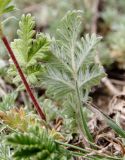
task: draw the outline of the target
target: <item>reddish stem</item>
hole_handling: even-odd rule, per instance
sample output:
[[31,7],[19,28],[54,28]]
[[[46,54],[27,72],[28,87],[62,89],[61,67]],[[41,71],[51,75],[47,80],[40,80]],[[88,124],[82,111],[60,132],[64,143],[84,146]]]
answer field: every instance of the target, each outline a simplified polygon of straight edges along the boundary
[[23,72],[19,65],[19,64],[13,52],[7,39],[5,36],[2,36],[2,40],[5,46],[8,51],[11,58],[12,58],[13,62],[14,63],[19,74],[26,89],[35,107],[35,108],[40,116],[42,118],[40,119],[46,120],[46,119],[45,115],[40,106],[30,87],[30,85],[29,85]]

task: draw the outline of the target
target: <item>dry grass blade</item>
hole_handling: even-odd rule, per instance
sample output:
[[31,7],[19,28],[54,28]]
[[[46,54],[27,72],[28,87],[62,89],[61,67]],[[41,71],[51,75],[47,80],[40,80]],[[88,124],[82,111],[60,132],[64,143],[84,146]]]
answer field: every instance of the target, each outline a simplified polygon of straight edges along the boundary
[[90,110],[99,115],[101,114],[108,124],[117,134],[123,138],[125,138],[125,132],[122,128],[118,126],[119,125],[114,122],[116,121],[114,121],[107,115],[94,105],[95,104],[86,103],[87,106]]

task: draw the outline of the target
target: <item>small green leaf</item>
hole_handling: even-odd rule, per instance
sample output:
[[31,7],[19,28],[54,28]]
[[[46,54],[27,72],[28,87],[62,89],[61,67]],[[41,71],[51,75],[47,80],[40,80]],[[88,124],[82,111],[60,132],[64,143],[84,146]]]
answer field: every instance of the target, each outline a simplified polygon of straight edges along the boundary
[[69,155],[69,151],[63,148],[55,142],[53,138],[50,136],[46,130],[41,128],[41,125],[40,127],[36,126],[29,128],[27,133],[13,133],[13,134],[8,136],[7,139],[7,143],[9,143],[14,148],[14,152],[13,157],[19,159],[26,158],[38,160],[42,160],[42,159],[46,160],[50,159],[55,160],[55,159],[60,160],[60,158],[62,155],[64,156],[66,160],[70,160],[70,158],[68,158],[70,154]]
[[6,8],[3,10],[3,13],[7,13],[13,11],[14,11],[15,7],[14,6],[10,6]]
[[8,13],[15,10],[15,8],[12,4],[11,6],[10,4],[12,0],[0,0],[0,16],[1,16],[6,13]]
[[[36,85],[40,76],[44,69],[43,65],[42,64],[42,60],[46,58],[49,55],[47,55],[50,51],[50,43],[47,38],[44,34],[40,34],[36,33],[34,29],[35,25],[34,17],[31,16],[31,14],[26,14],[28,15],[22,15],[21,20],[19,23],[19,25],[20,29],[17,32],[19,38],[14,40],[15,41],[11,43],[11,46],[18,61],[23,71],[27,77],[28,82],[29,82],[34,85]],[[17,84],[18,85],[18,89],[21,88],[19,84],[20,84],[21,80],[19,77],[19,76],[13,63],[11,63],[10,67],[8,70],[9,75],[13,78],[13,82]],[[35,34],[36,34],[36,38],[34,38]]]

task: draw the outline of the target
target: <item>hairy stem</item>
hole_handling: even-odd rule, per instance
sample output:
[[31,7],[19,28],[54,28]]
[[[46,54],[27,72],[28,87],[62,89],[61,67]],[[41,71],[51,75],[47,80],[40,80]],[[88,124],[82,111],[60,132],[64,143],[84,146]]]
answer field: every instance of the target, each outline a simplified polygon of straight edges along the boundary
[[80,130],[81,130],[83,134],[85,134],[88,140],[88,141],[93,142],[93,140],[92,135],[91,135],[88,127],[87,124],[85,116],[83,114],[82,106],[82,102],[80,97],[79,86],[78,88],[77,74],[75,60],[74,52],[75,42],[72,42],[71,55],[72,64],[73,76],[75,84],[76,89],[76,93],[78,101],[78,107],[77,105],[78,109],[78,114],[77,112],[78,120],[78,124],[80,128]]
[[[78,120],[78,124],[83,134],[85,134],[88,140],[91,142],[93,141],[93,139],[91,135],[88,127],[87,124],[86,120],[83,114],[82,107],[82,105],[80,96],[79,87],[78,89],[77,74],[75,60],[75,41],[72,41],[71,54],[71,60],[72,64],[73,76],[75,84],[76,89],[76,93],[78,101],[78,107],[77,105],[78,109],[78,114],[77,112]],[[75,39],[77,38],[72,38]]]
[[93,142],[93,139],[87,124],[85,116],[83,114],[82,106],[82,102],[80,97],[80,93],[78,88],[78,84],[76,81],[76,91],[78,99],[78,114],[80,121],[79,119],[80,123],[79,121],[80,125],[80,126],[82,130],[82,131],[86,136],[89,141],[92,142]]
[[30,87],[30,86],[27,81],[25,76],[20,66],[19,65],[19,64],[13,52],[7,39],[3,34],[1,27],[0,28],[0,36],[6,48],[7,49],[9,54],[12,59],[15,66],[18,72],[25,87],[33,103],[36,110],[41,118],[41,119],[46,120],[46,117],[39,104]]

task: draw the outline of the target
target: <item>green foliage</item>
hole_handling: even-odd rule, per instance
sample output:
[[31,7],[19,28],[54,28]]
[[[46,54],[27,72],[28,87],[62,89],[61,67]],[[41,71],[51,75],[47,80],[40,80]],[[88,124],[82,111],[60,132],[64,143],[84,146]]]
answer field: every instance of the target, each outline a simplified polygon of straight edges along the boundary
[[[41,73],[43,70],[43,66],[41,63],[41,61],[45,58],[47,58],[46,55],[47,52],[49,52],[49,42],[45,36],[45,35],[37,33],[35,36],[35,31],[33,30],[35,26],[35,22],[33,17],[29,14],[27,15],[23,15],[19,24],[20,28],[17,32],[19,39],[15,39],[14,42],[11,43],[12,48],[19,63],[22,69],[26,75],[28,79],[28,81],[32,83],[32,84],[36,84],[39,75],[41,75]],[[14,78],[13,82],[18,83],[20,82],[20,78],[16,71],[15,67],[12,63],[11,66],[8,72]]]
[[41,105],[46,115],[47,121],[49,123],[55,120],[60,114],[60,112],[57,105],[51,100],[49,99],[43,99],[45,100],[41,99],[43,100],[40,99],[39,100],[41,103]]
[[8,13],[14,10],[16,8],[14,6],[10,4],[12,0],[0,0],[0,18],[3,14]]
[[103,65],[107,67],[111,67],[109,66],[114,62],[114,58],[111,56],[110,51],[110,50],[107,45],[103,42],[101,42],[98,47],[98,55],[102,64]]
[[66,133],[70,135],[67,136],[72,136],[72,133],[77,133],[78,127],[77,121],[76,116],[77,118],[76,110],[75,108],[77,107],[74,102],[75,102],[76,99],[74,95],[74,98],[73,96],[69,96],[63,105],[62,115],[64,119],[64,124],[63,126]]
[[[103,68],[101,65],[95,63],[96,47],[101,38],[96,36],[95,34],[90,35],[88,34],[81,38],[80,39],[81,29],[81,21],[83,15],[81,11],[69,11],[62,20],[57,30],[56,38],[48,38],[42,34],[35,33],[34,29],[35,25],[34,19],[30,14],[21,16],[22,18],[19,24],[20,28],[17,33],[19,37],[11,45],[17,59],[23,71],[27,77],[30,83],[36,85],[40,82],[42,87],[45,87],[47,98],[40,103],[47,115],[47,121],[48,125],[40,125],[40,127],[33,127],[37,124],[39,124],[37,117],[33,116],[29,113],[25,113],[24,108],[16,109],[12,109],[6,112],[4,112],[12,107],[14,102],[13,98],[9,97],[11,99],[5,98],[4,101],[0,105],[3,111],[0,112],[1,122],[7,125],[17,132],[8,136],[7,141],[11,147],[13,154],[13,159],[36,160],[68,160],[72,157],[79,157],[93,160],[106,159],[104,160],[113,159],[120,159],[112,156],[101,155],[100,150],[95,150],[98,148],[88,148],[88,146],[84,149],[68,143],[64,143],[56,140],[64,140],[63,134],[64,136],[69,134],[73,137],[73,133],[79,133],[74,135],[80,139],[82,133],[87,137],[88,141],[93,143],[94,146],[96,146],[93,142],[93,138],[87,125],[87,115],[88,111],[84,105],[89,98],[89,93],[92,87],[98,84],[105,75]],[[100,111],[111,128],[121,137],[125,138],[125,132],[113,121]],[[14,64],[10,65],[9,74],[14,78],[14,82],[20,85],[20,78],[16,71]],[[10,147],[6,148],[6,146],[1,144],[0,147],[1,151],[5,149],[5,153],[0,153],[0,158],[6,159],[11,157],[10,150]],[[59,115],[62,123],[62,116],[63,118],[63,124],[59,125],[60,132],[55,132],[58,127],[55,121]],[[49,131],[51,123],[52,121],[55,127]],[[101,50],[106,47],[100,46]],[[123,42],[122,40],[122,47],[124,47]],[[47,130],[44,128],[48,126]],[[21,88],[22,84],[18,87]],[[66,136],[65,139],[69,139]],[[116,42],[117,37],[114,41]],[[10,154],[10,157],[7,156]],[[5,157],[6,153],[7,157]]]
[[[95,63],[95,58],[98,53],[102,64],[111,64],[110,57],[112,56],[120,65],[121,68],[125,68],[125,41],[124,37],[125,31],[124,26],[125,22],[124,17],[125,0],[120,0],[117,4],[115,0],[106,1],[108,7],[106,8],[105,13],[107,14],[99,15],[103,10],[98,13],[97,29],[100,33],[100,27],[104,22],[108,31],[104,31],[105,38],[96,51],[96,47],[101,38],[96,36],[95,34],[90,35],[88,34],[81,38],[83,32],[90,29],[90,24],[87,24],[92,20],[93,4],[92,0],[64,0],[60,1],[42,0],[32,0],[35,2],[46,3],[41,7],[45,7],[45,11],[48,6],[50,12],[57,20],[50,24],[49,23],[53,21],[53,18],[44,24],[48,24],[50,32],[58,24],[58,18],[68,10],[76,9],[85,7],[86,12],[84,18],[84,22],[82,22],[83,14],[81,11],[69,11],[58,26],[56,38],[52,38],[48,37],[43,34],[35,32],[35,23],[34,19],[30,14],[22,16],[19,26],[20,29],[17,31],[18,39],[16,39],[10,44],[21,67],[32,87],[37,86],[41,83],[41,87],[45,87],[46,92],[45,99],[42,97],[41,105],[46,114],[47,122],[40,121],[38,117],[31,113],[25,111],[22,107],[11,109],[14,105],[17,94],[10,94],[2,98],[2,102],[0,102],[0,132],[7,134],[11,132],[17,132],[8,136],[7,140],[10,145],[6,145],[4,141],[5,137],[0,138],[0,159],[3,160],[19,159],[26,160],[63,160],[76,159],[84,159],[97,160],[101,159],[106,160],[113,159],[121,159],[120,156],[116,157],[108,152],[107,151],[107,145],[105,148],[91,147],[96,145],[87,125],[88,117],[89,112],[86,103],[89,98],[89,93],[92,87],[98,84],[105,75],[103,68],[101,65]],[[125,132],[109,117],[97,108],[93,108],[98,112],[102,114],[109,126],[116,132],[119,137],[117,138],[125,138]],[[13,63],[12,62],[8,72],[12,77],[14,83],[16,83],[19,90],[23,88],[20,78]],[[0,18],[4,13],[8,13],[15,9],[11,4],[11,0],[0,0]],[[84,142],[80,139],[85,135],[86,136],[91,145],[83,146]],[[23,0],[17,3],[23,2],[28,4],[32,4],[32,1],[27,3],[27,0]],[[61,142],[64,138],[64,136],[68,143]],[[40,124],[40,127],[33,127],[37,124]],[[119,142],[124,149],[121,139]],[[43,12],[44,8],[39,7]],[[44,26],[40,20],[40,25]],[[116,58],[112,55],[116,53]],[[92,105],[89,110],[93,110]],[[114,140],[113,143],[118,144]],[[37,11],[39,15],[41,12]],[[52,130],[49,129],[53,126]],[[5,20],[2,25],[6,22]]]
[[120,23],[115,25],[113,31],[110,33],[109,34],[107,37],[107,42],[109,43],[111,50],[111,54],[112,56],[118,64],[118,67],[124,69],[125,67],[125,45],[124,47],[125,40],[123,35],[125,35],[125,31],[124,24],[125,26],[125,21],[124,21]]
[[18,94],[14,92],[12,93],[5,95],[7,96],[2,97],[2,101],[0,103],[0,110],[5,111],[6,111],[14,107],[14,105],[17,95]]
[[7,140],[14,148],[14,153],[13,155],[14,159],[26,159],[26,158],[38,160],[69,160],[70,158],[70,156],[66,150],[57,144],[56,143],[52,137],[50,137],[45,129],[41,129],[37,126],[35,127],[30,128],[28,132],[26,133],[15,133],[11,135],[7,138]]
[[29,112],[27,113],[25,109],[21,107],[19,108],[14,108],[7,111],[0,111],[0,120],[2,124],[6,125],[6,129],[8,127],[13,129],[14,130],[20,131],[23,132],[27,131],[28,127],[33,125],[41,123],[42,126],[42,122],[39,119],[36,114],[31,113],[33,112]]
[[[85,102],[88,98],[88,94],[93,86],[97,85],[102,77],[105,75],[102,67],[97,64],[95,64],[94,60],[95,54],[96,56],[95,49],[96,45],[99,41],[101,37],[96,37],[96,34],[86,35],[83,39],[83,37],[79,41],[79,36],[81,25],[81,19],[82,11],[72,11],[67,13],[65,17],[62,20],[57,31],[58,32],[56,41],[53,37],[51,46],[52,52],[49,61],[47,62],[46,69],[44,73],[41,78],[42,82],[42,86],[46,86],[47,90],[46,94],[53,98],[62,102],[62,107],[67,106],[70,111],[74,115],[72,121],[77,121],[77,127],[79,124],[81,129],[84,125],[84,132],[90,141],[90,133],[86,124],[86,121],[83,115],[82,103],[81,103],[84,98]],[[68,116],[69,111],[66,115]],[[69,101],[72,99],[72,102]]]
[[97,84],[98,84],[99,80],[104,76],[104,73],[102,67],[97,65],[92,65],[94,64],[95,50],[94,52],[95,45],[99,42],[100,38],[101,37],[96,37],[94,33],[92,36],[86,35],[86,37],[81,39],[81,41],[78,40],[79,33],[80,29],[81,20],[80,18],[81,12],[73,11],[74,12],[69,12],[62,20],[60,26],[58,30],[58,35],[59,39],[55,40],[53,38],[52,47],[52,52],[50,61],[48,62],[44,76],[42,76],[43,83],[47,88],[49,94],[54,96],[54,98],[58,99],[62,99],[62,97],[66,97],[69,93],[74,93],[76,90],[75,86],[76,81],[77,81],[80,92],[89,92],[91,87]]
[[108,46],[104,48],[107,49],[109,46],[110,56],[113,60],[114,59],[115,62],[117,62],[117,67],[121,69],[124,69],[125,67],[125,47],[124,45],[125,41],[124,37],[125,33],[125,29],[124,27],[125,23],[124,14],[125,1],[121,0],[117,3],[116,0],[114,1],[111,0],[110,3],[108,0],[104,12],[102,12],[102,17],[104,20],[108,28],[109,32],[107,31],[106,37],[105,38],[105,42],[104,40],[103,44],[106,43],[107,45]]
[[5,139],[5,135],[1,134],[0,137],[0,142],[1,140],[0,147],[0,159],[3,160],[12,160],[12,154],[9,146],[5,144],[4,139]]

